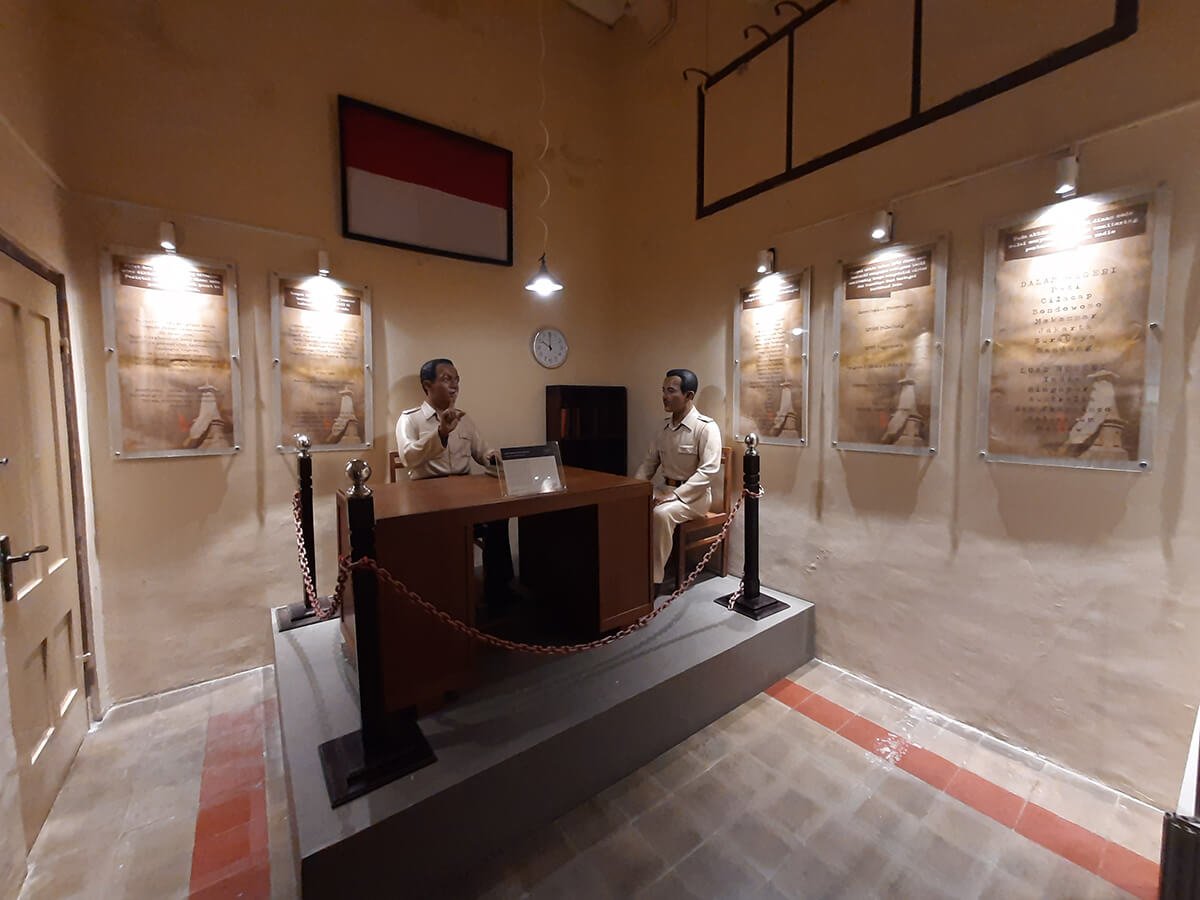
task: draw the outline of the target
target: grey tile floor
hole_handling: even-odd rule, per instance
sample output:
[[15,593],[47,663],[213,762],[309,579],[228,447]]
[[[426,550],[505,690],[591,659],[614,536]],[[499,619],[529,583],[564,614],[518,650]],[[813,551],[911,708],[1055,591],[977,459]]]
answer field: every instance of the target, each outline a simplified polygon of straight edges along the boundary
[[[765,699],[755,698],[738,722],[721,722],[533,836],[515,852],[485,865],[456,894],[465,897],[825,898],[1128,897],[1124,892],[849,743],[824,740],[818,726],[794,715],[788,722]],[[788,753],[776,768],[763,761],[761,752],[740,753],[750,739],[780,732],[812,739],[813,749]],[[703,755],[726,741],[731,752],[714,760]]]
[[[1062,858],[764,693],[760,694],[689,739],[437,894],[439,898],[838,898],[1105,898],[1130,896],[1108,882]],[[116,708],[85,740],[77,762],[32,853],[22,898],[109,897],[188,897],[208,717],[263,702],[273,713],[274,675],[268,668]],[[794,681],[1001,786],[1148,858],[1157,859],[1160,812],[879,689],[836,668],[815,661],[792,675]],[[264,730],[266,797],[271,865],[270,897],[297,897],[277,718],[268,714]]]

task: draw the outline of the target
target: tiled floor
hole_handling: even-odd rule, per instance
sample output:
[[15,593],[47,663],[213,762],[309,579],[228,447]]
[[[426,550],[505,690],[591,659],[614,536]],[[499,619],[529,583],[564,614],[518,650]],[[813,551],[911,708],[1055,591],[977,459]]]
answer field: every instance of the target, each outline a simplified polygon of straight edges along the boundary
[[[812,663],[494,860],[486,862],[438,897],[691,898],[1099,898],[1155,895],[1160,812],[820,663]],[[272,670],[264,669],[117,708],[87,741],[32,854],[23,897],[295,897]]]
[[87,735],[74,766],[31,853],[22,898],[169,898],[296,897],[273,670],[264,668],[114,708],[99,727]]

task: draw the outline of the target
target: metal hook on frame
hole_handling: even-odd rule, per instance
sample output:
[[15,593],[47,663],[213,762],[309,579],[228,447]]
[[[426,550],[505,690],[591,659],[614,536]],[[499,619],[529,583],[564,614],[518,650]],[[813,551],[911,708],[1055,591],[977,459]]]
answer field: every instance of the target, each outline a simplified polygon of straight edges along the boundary
[[697,67],[688,67],[683,70],[682,74],[684,82],[687,82],[689,73],[696,73],[702,76],[704,80],[700,85],[701,91],[706,91],[709,79],[711,79],[711,73]]
[[770,39],[770,33],[763,27],[757,24],[751,24],[743,29],[743,35],[744,39],[749,39],[751,31],[757,30],[762,33],[764,39]]
[[805,9],[791,0],[781,0],[774,5],[774,12],[776,16],[782,15],[781,11],[783,7],[791,7],[797,11],[801,17],[804,17],[807,13]]

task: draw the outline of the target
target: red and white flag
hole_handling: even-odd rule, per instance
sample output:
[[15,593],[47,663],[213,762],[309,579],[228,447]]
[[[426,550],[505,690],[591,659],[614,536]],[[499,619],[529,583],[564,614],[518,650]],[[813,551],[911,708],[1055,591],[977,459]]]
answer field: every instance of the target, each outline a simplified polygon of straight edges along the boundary
[[338,97],[343,185],[343,235],[446,255],[511,265],[512,153],[503,148],[346,97]]

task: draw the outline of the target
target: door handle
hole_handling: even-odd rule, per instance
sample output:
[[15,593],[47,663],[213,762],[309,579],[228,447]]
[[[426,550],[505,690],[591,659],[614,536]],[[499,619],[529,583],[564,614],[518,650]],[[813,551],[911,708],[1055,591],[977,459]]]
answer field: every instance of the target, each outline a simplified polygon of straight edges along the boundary
[[39,545],[21,554],[12,555],[10,539],[8,535],[0,535],[0,592],[5,603],[15,599],[15,592],[11,566],[15,563],[27,561],[35,554],[45,552],[49,549],[47,545]]

